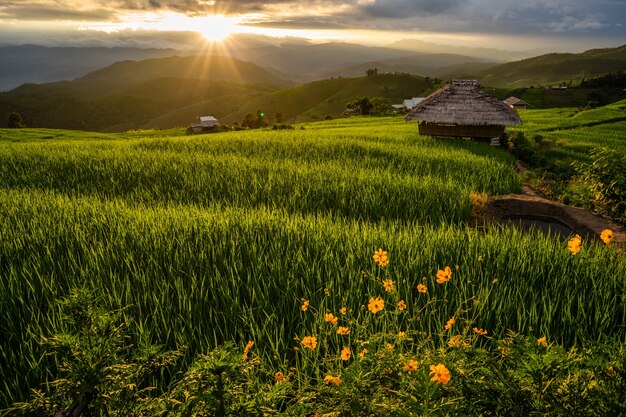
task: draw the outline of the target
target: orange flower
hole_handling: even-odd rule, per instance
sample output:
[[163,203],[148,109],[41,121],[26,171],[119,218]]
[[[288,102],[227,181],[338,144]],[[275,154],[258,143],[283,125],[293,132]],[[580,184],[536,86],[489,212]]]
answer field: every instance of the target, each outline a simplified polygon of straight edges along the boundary
[[341,380],[338,376],[336,377],[329,374],[325,376],[324,381],[327,385],[333,385],[338,386],[341,384]]
[[284,379],[284,374],[281,372],[277,372],[275,375],[275,381],[278,383],[282,382]]
[[389,351],[393,351],[394,347],[394,345],[390,343],[387,343],[386,348]]
[[369,299],[368,310],[374,314],[384,309],[384,301],[382,298],[378,297],[373,297]]
[[405,335],[405,332],[401,331],[399,331],[397,335],[397,337],[401,338],[405,337],[406,333]]
[[444,385],[448,383],[450,379],[450,374],[448,369],[444,365],[440,363],[440,364],[430,366],[431,381],[436,382],[439,384],[444,384]]
[[401,311],[405,310],[407,307],[407,306],[404,300],[399,300],[397,304],[398,309]]
[[601,232],[600,236],[603,242],[608,245],[611,244],[614,238],[614,236],[612,230],[608,229],[606,229]]
[[249,351],[253,347],[254,343],[253,341],[249,341],[246,346],[245,346],[243,355],[242,356],[242,360],[247,360]]
[[359,359],[363,359],[366,355],[368,353],[368,349],[364,348],[363,350],[359,352],[358,357]]
[[450,330],[453,326],[455,323],[455,319],[453,315],[450,320],[448,320],[444,327],[446,331],[447,330]]
[[301,342],[304,348],[308,348],[312,350],[316,349],[317,343],[317,338],[313,336],[305,336]]
[[448,344],[449,347],[459,347],[463,345],[463,341],[461,336],[460,335],[457,335],[453,336],[449,339]]
[[345,361],[347,361],[350,359],[351,355],[351,351],[349,347],[344,347],[341,352],[341,359]]
[[568,241],[568,250],[572,253],[570,254],[575,255],[579,253],[581,249],[581,238],[577,233],[575,236]]
[[388,278],[389,279],[387,279],[383,281],[383,285],[385,289],[387,292],[391,292],[395,290],[395,285],[393,281],[394,280],[392,280]]
[[331,313],[327,313],[325,316],[324,320],[327,322],[332,324],[335,325],[338,323],[338,318]]
[[547,338],[544,336],[538,339],[537,340],[538,345],[542,346],[546,348],[548,347]]
[[424,285],[422,284],[418,284],[417,286],[417,290],[421,293],[426,293],[428,292],[428,288]]
[[479,335],[486,335],[488,333],[487,330],[475,327],[471,330],[473,330],[473,332]]
[[307,311],[309,307],[309,300],[303,300],[303,302],[300,308],[302,312],[303,311]]
[[412,359],[407,362],[404,363],[404,370],[408,373],[410,373],[416,371],[418,367],[418,363],[414,360]]
[[377,265],[383,268],[387,266],[389,261],[388,260],[387,251],[383,251],[381,247],[374,253],[373,258],[374,260]]
[[342,335],[348,335],[350,334],[350,330],[346,327],[339,326],[337,330],[337,334]]
[[438,284],[442,284],[450,280],[452,276],[452,271],[447,265],[444,270],[438,270],[437,275],[437,282]]
[[347,310],[346,307],[342,307],[340,310],[340,312],[342,315],[346,315],[347,314]]

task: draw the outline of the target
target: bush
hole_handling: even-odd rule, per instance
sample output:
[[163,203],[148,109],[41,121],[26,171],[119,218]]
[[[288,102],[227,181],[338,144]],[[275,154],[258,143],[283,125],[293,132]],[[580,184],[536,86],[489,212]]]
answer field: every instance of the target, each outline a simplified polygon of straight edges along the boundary
[[615,151],[607,148],[594,148],[590,153],[591,163],[583,163],[575,162],[571,165],[580,173],[578,177],[586,186],[590,192],[592,208],[599,213],[613,218],[622,222],[626,222],[626,157],[621,155]]

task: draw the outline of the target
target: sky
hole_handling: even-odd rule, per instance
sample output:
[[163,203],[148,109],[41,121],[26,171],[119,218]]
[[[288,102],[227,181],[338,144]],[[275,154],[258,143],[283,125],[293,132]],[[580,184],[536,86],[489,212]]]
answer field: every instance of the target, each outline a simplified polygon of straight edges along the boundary
[[476,47],[489,47],[507,50],[548,50],[578,52],[589,48],[618,46],[626,43],[626,0],[308,0],[304,1],[208,0],[3,0],[0,4],[0,45],[30,43],[51,46],[116,46],[193,48],[197,42],[218,41],[239,34],[302,38],[316,42],[339,41],[381,46],[403,39],[418,39],[435,43]]

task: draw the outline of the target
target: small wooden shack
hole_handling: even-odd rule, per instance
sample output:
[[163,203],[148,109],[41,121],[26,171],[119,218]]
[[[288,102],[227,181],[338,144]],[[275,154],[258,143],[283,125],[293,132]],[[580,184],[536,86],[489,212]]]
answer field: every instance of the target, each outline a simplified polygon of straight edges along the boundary
[[530,104],[516,97],[512,96],[502,101],[510,107],[514,109],[525,109],[528,107],[532,107]]
[[507,125],[521,124],[521,120],[516,111],[497,98],[488,94],[481,88],[476,80],[453,80],[451,83],[436,91],[422,101],[405,116],[405,120],[419,120],[419,135],[482,138],[494,138],[502,136]]
[[192,123],[188,129],[192,133],[200,133],[213,131],[218,125],[218,120],[213,116],[199,116],[200,123]]

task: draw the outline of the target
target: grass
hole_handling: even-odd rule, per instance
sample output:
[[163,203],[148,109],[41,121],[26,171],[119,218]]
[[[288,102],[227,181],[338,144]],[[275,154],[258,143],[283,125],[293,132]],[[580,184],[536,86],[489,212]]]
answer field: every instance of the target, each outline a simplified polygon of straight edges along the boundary
[[[585,346],[607,338],[626,341],[625,283],[626,263],[611,247],[583,241],[583,252],[573,257],[559,238],[507,228],[469,228],[470,192],[505,193],[520,190],[511,155],[484,144],[454,140],[434,140],[417,136],[416,126],[394,118],[355,118],[306,125],[306,129],[286,132],[249,131],[199,136],[162,136],[160,131],[107,135],[48,130],[0,131],[0,308],[5,319],[0,326],[0,406],[26,397],[29,388],[54,375],[55,366],[33,337],[63,326],[54,302],[76,287],[92,288],[107,308],[127,307],[136,334],[169,348],[186,346],[186,360],[221,343],[255,341],[259,354],[272,363],[293,360],[293,338],[307,328],[299,321],[302,298],[335,312],[346,306],[358,321],[366,319],[365,305],[369,297],[384,295],[381,281],[388,273],[408,302],[408,312],[420,319],[405,322],[408,331],[435,334],[450,317],[472,307],[466,322],[488,329],[497,338],[511,330],[569,345]],[[384,273],[372,263],[372,252],[381,246],[390,252],[390,264]],[[426,309],[408,300],[419,299],[416,284],[425,283],[433,300]],[[434,283],[437,270],[450,265],[454,278],[444,286]]]

